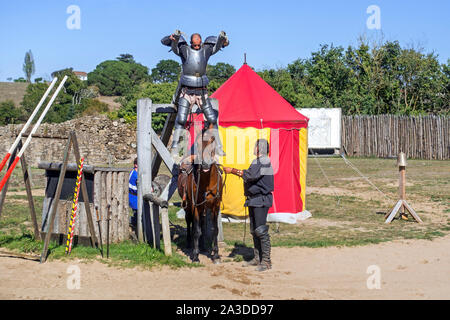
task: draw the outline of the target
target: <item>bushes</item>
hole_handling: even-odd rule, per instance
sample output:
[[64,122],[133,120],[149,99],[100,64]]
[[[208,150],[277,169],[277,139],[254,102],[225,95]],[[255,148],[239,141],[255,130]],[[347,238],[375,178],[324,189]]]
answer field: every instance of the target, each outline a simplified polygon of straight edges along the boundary
[[108,60],[97,65],[96,69],[88,74],[88,84],[97,86],[101,95],[112,96],[118,95],[120,96],[130,94],[135,86],[144,81],[149,79],[148,68],[138,63],[132,62],[117,61],[113,60]]
[[81,116],[89,116],[108,112],[109,110],[108,104],[102,102],[96,99],[88,99],[84,104],[84,109],[81,113]]
[[12,100],[8,100],[0,103],[0,125],[4,125],[11,124],[19,122],[22,114],[21,110],[15,107],[14,103]]

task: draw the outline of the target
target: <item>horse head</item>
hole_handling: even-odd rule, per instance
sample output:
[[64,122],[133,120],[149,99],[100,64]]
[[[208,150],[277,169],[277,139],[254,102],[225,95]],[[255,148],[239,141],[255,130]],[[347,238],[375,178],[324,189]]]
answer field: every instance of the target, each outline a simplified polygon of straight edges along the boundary
[[212,165],[216,163],[215,153],[216,145],[215,137],[210,130],[207,130],[197,137],[197,151],[196,158],[198,162],[197,163],[201,165],[201,169],[204,171],[209,171]]

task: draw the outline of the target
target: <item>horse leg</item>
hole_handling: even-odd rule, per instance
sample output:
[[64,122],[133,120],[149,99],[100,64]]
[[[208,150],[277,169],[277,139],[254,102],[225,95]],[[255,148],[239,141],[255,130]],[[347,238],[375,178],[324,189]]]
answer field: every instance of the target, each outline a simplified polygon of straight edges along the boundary
[[197,208],[194,209],[193,226],[193,232],[194,246],[192,260],[194,262],[199,262],[199,257],[198,259],[199,253],[199,239],[201,235],[201,229],[199,213]]
[[[207,215],[200,214],[199,217],[201,229],[201,236],[199,240],[199,248],[200,252],[205,252],[207,251],[206,246],[206,240],[208,233],[206,228],[207,226]],[[200,210],[198,211],[203,211],[207,209],[202,209],[204,210]]]
[[187,248],[191,248],[192,246],[192,240],[191,231],[192,223],[191,214],[187,209],[185,213],[185,218],[187,226],[187,230],[186,246]]

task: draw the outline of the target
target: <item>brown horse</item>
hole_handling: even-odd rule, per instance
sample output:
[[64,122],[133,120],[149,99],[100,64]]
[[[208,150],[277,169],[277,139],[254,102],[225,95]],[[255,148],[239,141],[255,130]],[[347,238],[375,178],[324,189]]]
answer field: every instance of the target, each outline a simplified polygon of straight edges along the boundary
[[222,198],[223,182],[222,173],[218,163],[214,159],[214,152],[215,146],[214,137],[205,133],[197,137],[202,139],[201,145],[196,138],[196,144],[202,146],[200,151],[181,162],[178,180],[178,191],[182,199],[183,207],[185,211],[185,218],[187,225],[187,244],[190,248],[193,240],[193,249],[191,257],[193,262],[199,262],[199,240],[202,233],[201,225],[206,225],[206,212],[210,209],[213,226],[213,248],[211,254],[212,259],[214,263],[220,263],[220,258],[218,248],[218,215]]

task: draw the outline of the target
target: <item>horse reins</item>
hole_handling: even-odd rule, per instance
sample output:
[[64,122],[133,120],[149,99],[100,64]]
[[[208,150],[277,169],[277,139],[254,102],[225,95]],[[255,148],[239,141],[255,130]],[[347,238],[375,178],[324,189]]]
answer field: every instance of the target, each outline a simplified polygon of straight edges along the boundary
[[[197,207],[207,202],[206,196],[210,193],[210,190],[206,191],[205,198],[202,202],[198,203],[197,204],[198,198],[199,186],[200,182],[201,172],[201,168],[199,165],[197,176],[197,184],[193,178],[191,184],[191,188],[193,203],[194,207]],[[216,185],[216,193],[213,199],[211,200],[216,200],[221,194],[219,188],[220,188],[219,181],[222,180],[222,177],[219,170],[216,171],[218,171],[217,175],[218,177]],[[194,198],[194,196],[193,187],[195,183],[196,189],[196,193]],[[214,164],[217,168],[220,164],[214,163]],[[224,186],[224,181],[223,184]]]

